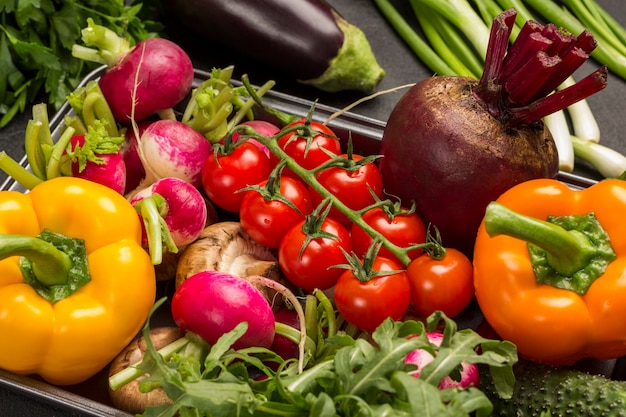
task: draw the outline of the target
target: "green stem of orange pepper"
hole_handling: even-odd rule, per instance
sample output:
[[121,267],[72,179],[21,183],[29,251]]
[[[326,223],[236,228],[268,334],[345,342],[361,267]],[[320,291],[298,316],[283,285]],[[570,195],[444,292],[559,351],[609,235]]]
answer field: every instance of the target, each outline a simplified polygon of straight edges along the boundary
[[518,213],[497,202],[492,202],[487,207],[484,220],[485,228],[489,236],[506,235],[529,242],[529,251],[538,282],[551,284],[556,287],[569,289],[584,294],[593,281],[603,273],[607,264],[616,257],[607,234],[592,213],[574,216],[552,217],[545,221]]

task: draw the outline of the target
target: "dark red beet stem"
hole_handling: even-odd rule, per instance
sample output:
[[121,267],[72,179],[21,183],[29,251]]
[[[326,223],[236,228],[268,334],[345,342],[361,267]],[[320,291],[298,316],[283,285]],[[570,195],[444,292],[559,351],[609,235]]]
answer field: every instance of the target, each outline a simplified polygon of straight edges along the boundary
[[604,66],[579,82],[567,88],[550,94],[584,63],[598,44],[590,32],[584,31],[577,37],[549,23],[544,25],[534,21],[527,21],[517,38],[509,48],[508,41],[517,14],[513,8],[505,11],[495,18],[491,30],[484,71],[478,86],[474,91],[474,95],[490,114],[508,126],[531,123],[560,110],[597,92],[606,86],[607,78],[607,70]]
[[537,100],[526,106],[511,108],[508,110],[514,117],[523,123],[532,123],[532,122],[556,112],[601,90],[606,87],[608,72],[606,65],[598,69],[575,84],[564,89]]

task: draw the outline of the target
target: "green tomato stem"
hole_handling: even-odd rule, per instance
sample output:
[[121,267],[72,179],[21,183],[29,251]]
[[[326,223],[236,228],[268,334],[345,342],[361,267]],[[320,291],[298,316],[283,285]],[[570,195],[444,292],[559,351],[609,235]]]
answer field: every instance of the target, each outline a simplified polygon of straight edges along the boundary
[[322,196],[322,200],[330,201],[335,208],[375,239],[377,238],[382,241],[383,246],[396,256],[400,260],[404,266],[408,266],[411,261],[405,249],[394,244],[384,237],[376,230],[364,221],[360,214],[351,209],[342,202],[325,188],[315,177],[315,170],[307,170],[301,166],[284,152],[278,144],[277,138],[302,127],[296,125],[283,130],[276,136],[270,138],[259,134],[253,129],[247,127],[243,127],[244,133],[253,137],[264,145],[276,156],[281,160],[285,161],[286,166],[299,176],[306,183],[318,193]]

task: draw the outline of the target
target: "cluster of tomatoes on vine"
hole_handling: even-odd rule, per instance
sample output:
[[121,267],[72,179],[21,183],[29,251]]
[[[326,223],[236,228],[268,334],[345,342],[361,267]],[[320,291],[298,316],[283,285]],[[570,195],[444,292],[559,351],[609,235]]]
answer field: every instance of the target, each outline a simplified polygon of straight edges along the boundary
[[399,321],[410,311],[425,318],[437,309],[451,317],[458,315],[470,302],[474,293],[472,264],[465,255],[455,249],[443,247],[437,234],[430,231],[411,207],[405,207],[399,201],[385,198],[384,181],[376,163],[377,155],[358,155],[353,153],[350,139],[346,151],[342,153],[341,141],[328,125],[312,120],[310,115],[290,122],[281,129],[267,122],[257,121],[243,123],[234,129],[207,160],[202,171],[202,185],[209,199],[220,208],[238,214],[243,229],[257,243],[276,250],[279,264],[286,278],[304,291],[331,289],[337,309],[347,322],[363,330],[373,331],[387,316]]

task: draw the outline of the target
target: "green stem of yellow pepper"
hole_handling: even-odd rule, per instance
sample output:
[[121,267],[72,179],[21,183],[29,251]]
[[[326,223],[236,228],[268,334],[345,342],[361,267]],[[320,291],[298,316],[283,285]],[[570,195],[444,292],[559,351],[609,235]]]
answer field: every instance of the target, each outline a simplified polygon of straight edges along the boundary
[[15,256],[20,256],[18,265],[25,281],[42,297],[54,303],[71,295],[91,280],[84,240],[70,237],[45,229],[36,237],[12,234],[0,234],[0,259]]
[[486,231],[490,236],[507,235],[527,242],[537,281],[572,290],[584,294],[593,281],[602,274],[609,262],[616,257],[607,234],[592,213],[571,216],[551,217],[546,221],[518,213],[497,202],[492,202],[487,206],[484,221]]
[[0,258],[4,259],[11,256],[21,256],[28,259],[32,264],[32,270],[35,276],[40,283],[49,287],[66,283],[68,279],[69,271],[73,265],[69,255],[60,250],[50,243],[35,237],[22,235],[0,234]]

